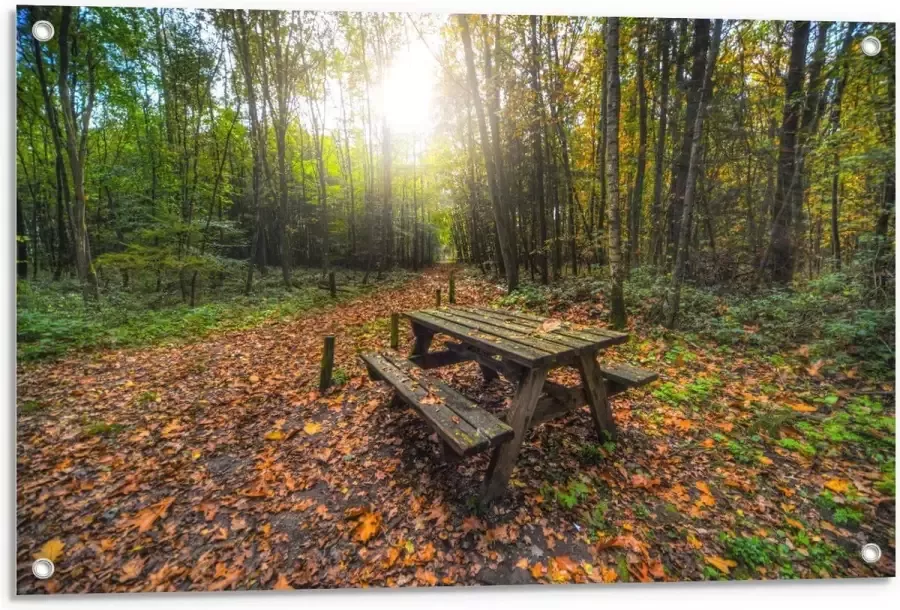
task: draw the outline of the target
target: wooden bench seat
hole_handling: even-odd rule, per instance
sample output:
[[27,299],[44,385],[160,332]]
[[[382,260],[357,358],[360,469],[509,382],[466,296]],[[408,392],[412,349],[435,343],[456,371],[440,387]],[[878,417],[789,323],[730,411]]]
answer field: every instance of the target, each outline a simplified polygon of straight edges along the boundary
[[[572,409],[588,404],[583,387],[570,388],[547,380],[544,385],[544,395],[539,401],[532,419],[532,427],[569,413]],[[598,365],[599,373],[606,385],[606,395],[607,399],[628,389],[648,384],[658,379],[658,373],[625,364],[615,363]]]
[[398,397],[418,411],[443,441],[446,447],[458,456],[463,457],[494,447],[512,438],[514,429],[483,409],[442,381],[430,376],[411,362],[394,354],[370,352],[361,355],[373,380],[383,380],[395,388]]
[[658,379],[658,374],[648,370],[622,363],[613,363],[598,366],[603,378],[607,380],[607,391],[608,395],[616,394],[628,389],[645,385]]

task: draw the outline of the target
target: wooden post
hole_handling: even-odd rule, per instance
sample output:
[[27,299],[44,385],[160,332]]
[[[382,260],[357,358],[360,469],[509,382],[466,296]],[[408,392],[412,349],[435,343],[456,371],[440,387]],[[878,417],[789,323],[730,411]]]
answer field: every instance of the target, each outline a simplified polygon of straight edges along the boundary
[[324,346],[321,364],[319,389],[323,392],[331,385],[334,356],[335,338],[332,334],[324,338]]
[[451,305],[456,303],[455,292],[455,277],[454,272],[451,272],[449,278],[449,302]]
[[390,345],[391,349],[397,350],[399,345],[399,313],[391,313],[390,332]]
[[440,307],[441,305],[441,290],[439,287],[435,292],[435,299],[436,307]]
[[330,297],[335,298],[336,296],[336,288],[335,275],[333,271],[331,271],[328,276]]

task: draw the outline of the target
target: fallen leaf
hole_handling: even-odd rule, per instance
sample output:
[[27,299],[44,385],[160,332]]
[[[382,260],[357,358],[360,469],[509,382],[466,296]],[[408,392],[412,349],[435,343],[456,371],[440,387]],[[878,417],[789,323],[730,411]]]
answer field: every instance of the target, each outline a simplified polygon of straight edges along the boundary
[[381,525],[381,518],[377,513],[367,512],[362,515],[353,533],[353,539],[357,541],[365,543],[378,533]]
[[828,481],[824,484],[826,488],[837,493],[844,494],[848,491],[850,486],[850,482],[846,480],[840,479],[835,478]]
[[274,441],[281,440],[285,437],[282,431],[277,429],[269,432],[265,435],[265,439]]
[[416,572],[416,578],[419,583],[430,586],[435,586],[437,583],[437,579],[436,575],[432,572],[419,568]]
[[275,590],[292,590],[294,589],[290,584],[286,576],[282,573],[283,574],[279,574],[278,578],[273,588]]
[[797,412],[808,413],[817,411],[817,407],[802,403],[792,403],[788,405],[792,410]]
[[309,422],[305,424],[303,429],[305,433],[309,435],[313,435],[317,433],[321,430],[322,425],[317,423]]
[[159,502],[144,509],[137,513],[131,521],[130,527],[137,527],[139,532],[143,533],[150,530],[153,526],[156,520],[165,516],[168,509],[174,501],[175,497],[168,497]]
[[718,556],[704,556],[705,561],[718,569],[725,574],[729,574],[730,568],[738,566],[736,562],[732,560],[722,558]]
[[545,572],[545,568],[543,564],[539,562],[532,566],[530,570],[531,575],[535,579],[539,579],[543,576]]
[[687,542],[695,549],[699,549],[704,545],[700,540],[696,538],[694,534],[689,532],[687,535]]
[[143,570],[145,563],[145,559],[141,557],[135,557],[123,565],[121,573],[119,577],[119,582],[127,582],[138,577]]
[[521,558],[515,565],[516,567],[527,570],[528,568],[528,562],[527,558]]
[[56,563],[61,558],[65,543],[57,537],[46,542],[37,553],[33,555],[33,559],[48,559],[52,562]]

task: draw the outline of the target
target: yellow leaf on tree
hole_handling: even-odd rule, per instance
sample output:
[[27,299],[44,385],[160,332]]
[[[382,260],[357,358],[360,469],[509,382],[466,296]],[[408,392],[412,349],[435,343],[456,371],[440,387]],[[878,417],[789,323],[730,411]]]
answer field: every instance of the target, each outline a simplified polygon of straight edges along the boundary
[[311,435],[318,433],[321,429],[321,424],[315,423],[313,422],[309,422],[304,425],[304,433]]
[[736,567],[737,563],[732,560],[722,558],[718,556],[704,556],[705,561],[718,569],[725,574],[729,574],[731,567]]
[[49,559],[50,561],[55,563],[62,555],[63,548],[65,547],[65,543],[58,538],[54,538],[46,542],[37,553],[33,555],[34,559]]
[[840,479],[831,479],[825,483],[825,487],[834,492],[843,494],[847,492],[850,486],[850,482],[846,480]]
[[381,525],[381,517],[375,513],[367,512],[362,515],[354,531],[353,538],[354,540],[365,543],[378,533]]

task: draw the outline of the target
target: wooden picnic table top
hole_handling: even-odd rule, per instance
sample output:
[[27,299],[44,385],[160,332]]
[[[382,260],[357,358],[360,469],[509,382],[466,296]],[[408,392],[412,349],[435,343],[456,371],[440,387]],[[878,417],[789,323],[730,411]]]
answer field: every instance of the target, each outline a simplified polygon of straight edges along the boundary
[[464,306],[451,306],[408,312],[402,314],[412,322],[432,332],[448,335],[489,355],[507,359],[529,368],[546,367],[568,363],[581,354],[593,354],[610,346],[626,342],[628,335],[610,330],[578,326],[570,323],[516,311]]

